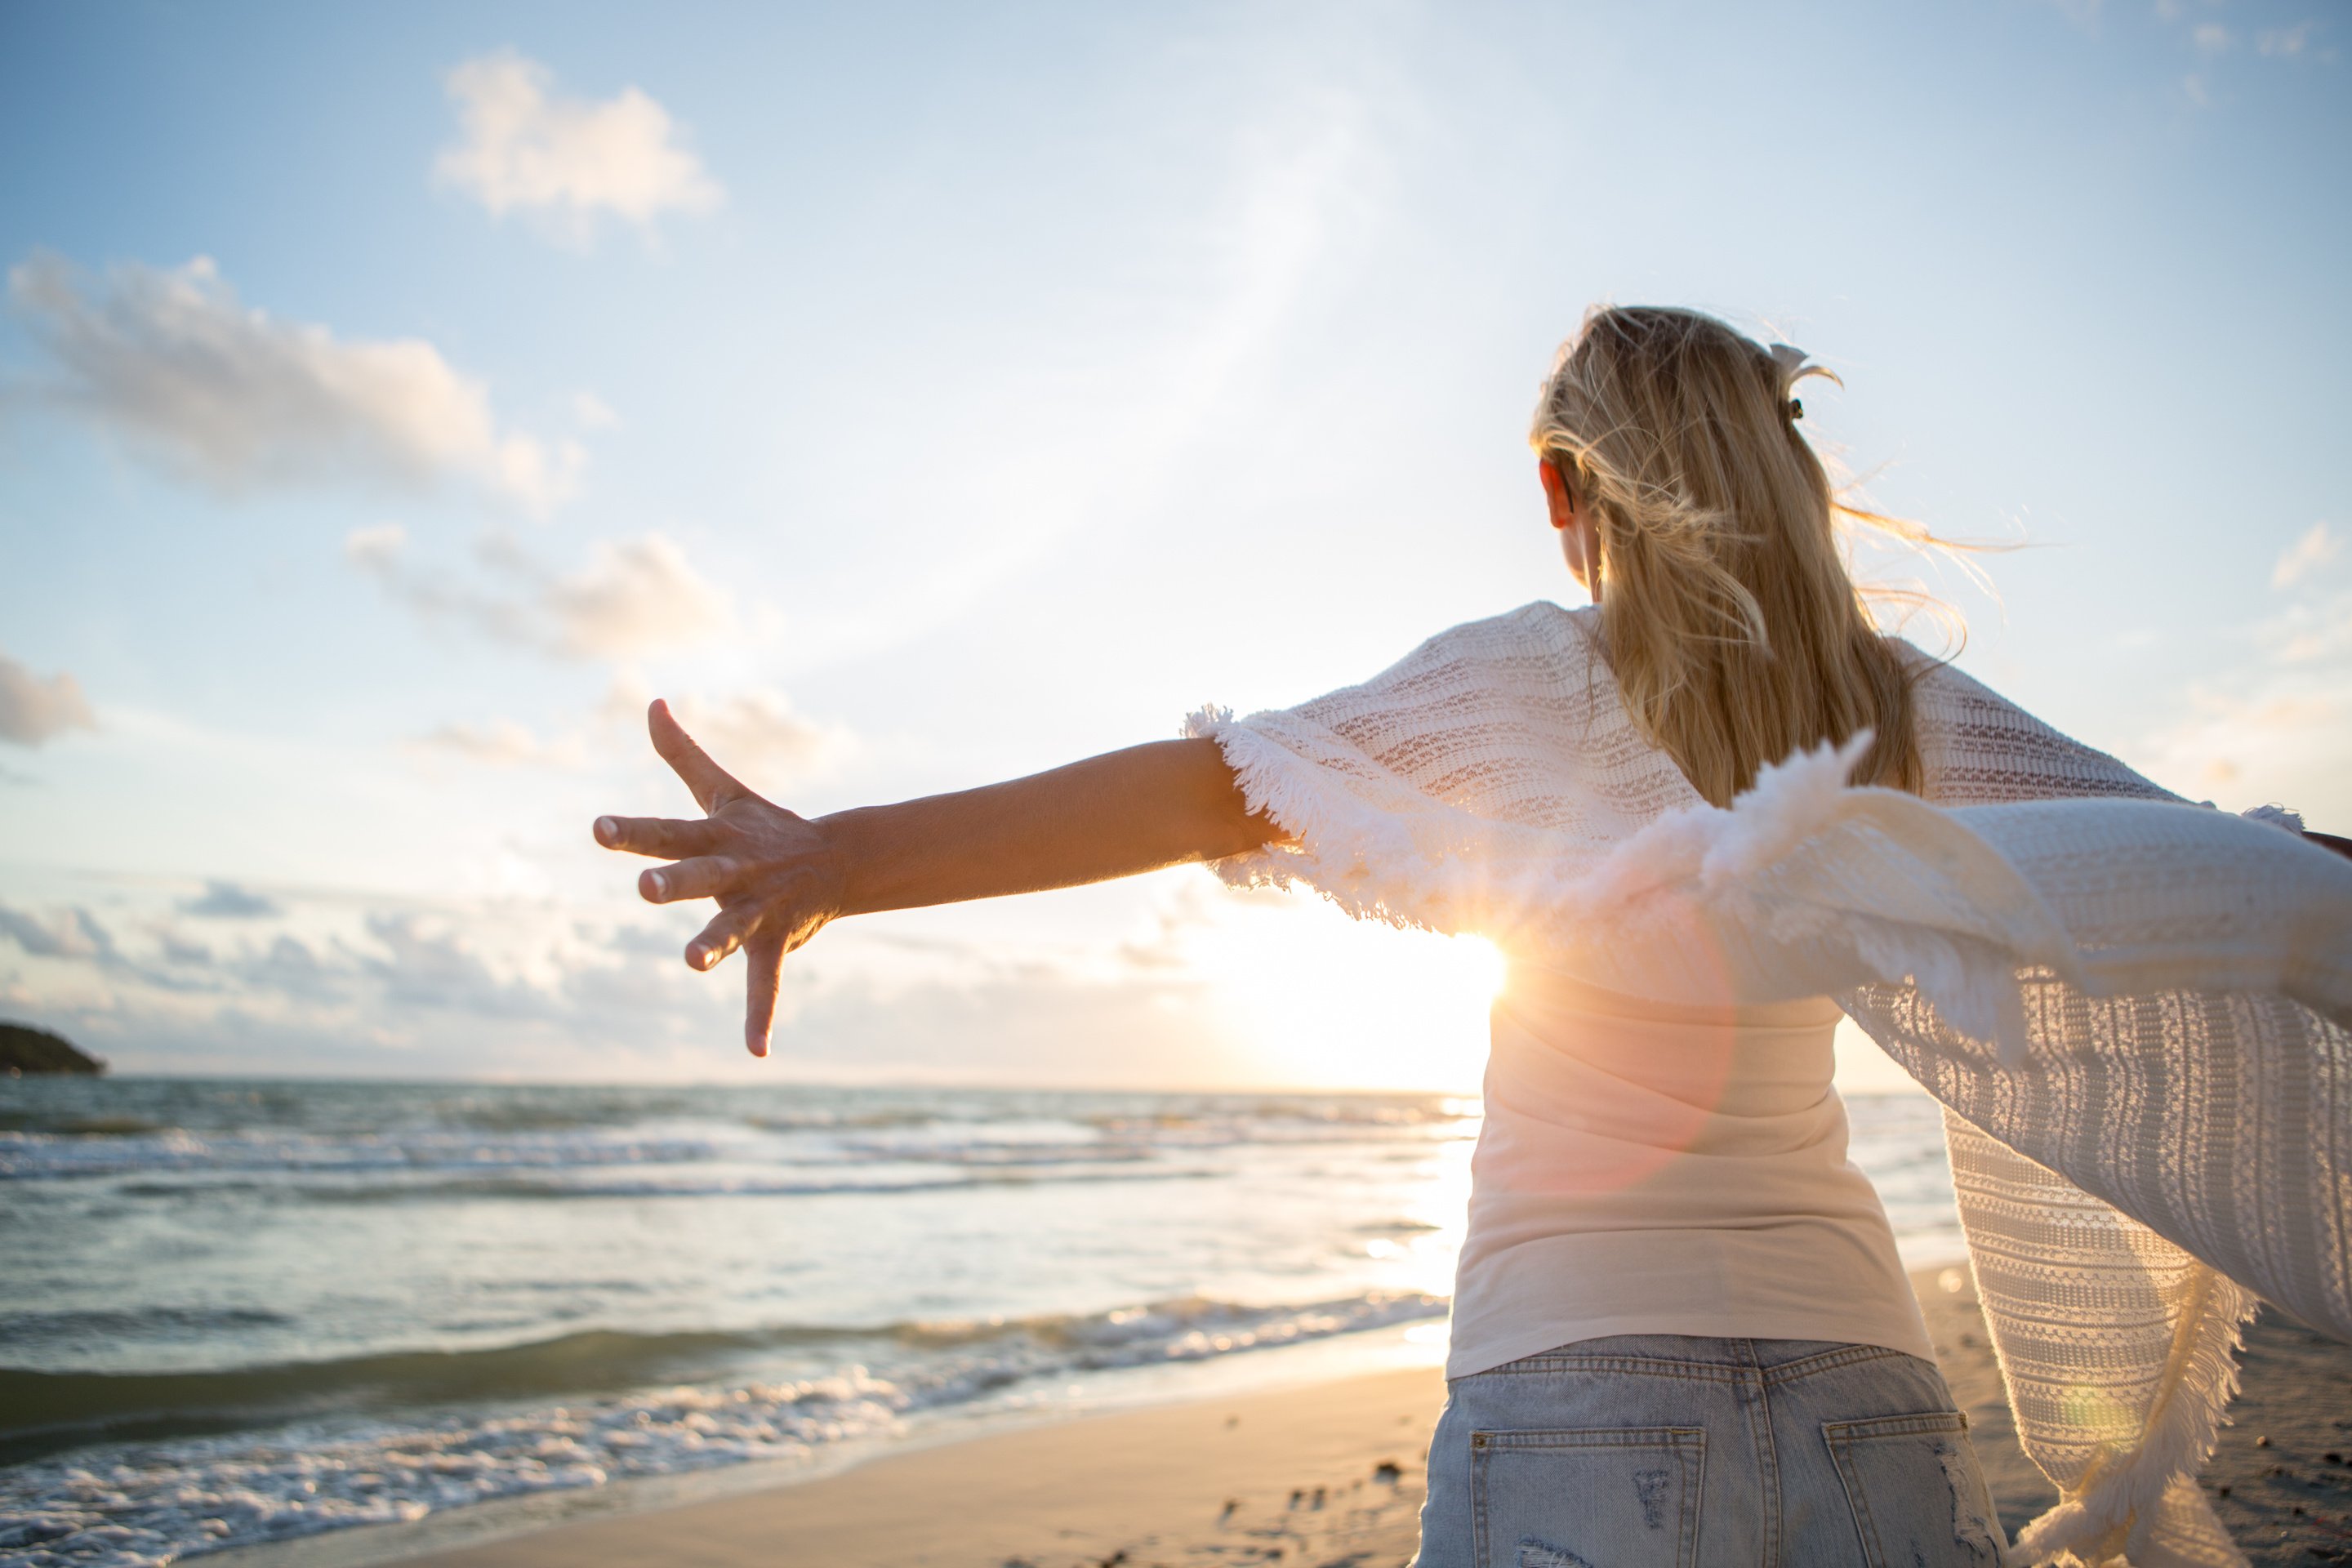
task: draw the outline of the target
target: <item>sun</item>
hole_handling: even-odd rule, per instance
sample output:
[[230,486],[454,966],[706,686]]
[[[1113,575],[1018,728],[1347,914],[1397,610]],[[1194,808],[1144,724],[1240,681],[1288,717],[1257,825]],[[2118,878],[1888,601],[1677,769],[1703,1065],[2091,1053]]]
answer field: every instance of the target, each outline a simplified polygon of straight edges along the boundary
[[1508,978],[1508,964],[1501,952],[1484,937],[1465,934],[1443,939],[1448,945],[1447,962],[1458,970],[1465,984],[1488,1002],[1503,993]]
[[1505,988],[1508,964],[1491,942],[1474,935],[1444,936],[1350,919],[1326,902],[1291,896],[1226,906],[1195,955],[1196,970],[1210,980],[1224,1026],[1244,1038],[1249,1055],[1297,1087],[1475,1091],[1484,1072],[1489,1008]]

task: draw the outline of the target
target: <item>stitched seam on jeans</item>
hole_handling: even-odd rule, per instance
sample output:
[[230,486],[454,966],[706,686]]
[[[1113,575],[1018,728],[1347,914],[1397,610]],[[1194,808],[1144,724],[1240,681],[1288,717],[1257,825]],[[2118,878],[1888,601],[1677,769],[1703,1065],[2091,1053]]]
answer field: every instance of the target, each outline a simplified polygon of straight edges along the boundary
[[1918,1359],[1903,1352],[1885,1347],[1861,1345],[1849,1345],[1796,1361],[1761,1369],[1768,1383],[1790,1383],[1827,1372],[1883,1360],[1915,1361]]
[[1475,1378],[1505,1375],[1527,1375],[1568,1372],[1606,1372],[1713,1382],[1736,1382],[1753,1371],[1738,1365],[1618,1358],[1531,1357],[1470,1375]]
[[1490,1475],[1485,1450],[1489,1435],[1475,1428],[1468,1435],[1475,1563],[1483,1566],[1493,1561],[1488,1526]]
[[1760,1568],[1779,1568],[1783,1533],[1783,1512],[1780,1467],[1774,1433],[1771,1397],[1772,1380],[1759,1371],[1753,1386],[1750,1414],[1751,1440],[1756,1446],[1763,1518],[1759,1556]]
[[1477,1449],[1477,1432],[1471,1433],[1470,1485],[1474,1563],[1484,1565],[1490,1562],[1487,1524],[1487,1480],[1486,1468]]
[[1702,1514],[1707,1447],[1705,1433],[1702,1429],[1695,1458],[1685,1458],[1685,1500],[1678,1562],[1687,1568],[1697,1563],[1701,1540]]
[[1833,1441],[1850,1443],[1888,1436],[1929,1435],[1963,1436],[1966,1430],[1965,1420],[1956,1410],[1912,1413],[1823,1423],[1824,1435]]
[[1834,1468],[1848,1499],[1850,1512],[1857,1535],[1857,1542],[1867,1563],[1873,1568],[1885,1568],[1885,1555],[1868,1506],[1866,1496],[1851,1467],[1851,1444],[1841,1436],[1833,1433],[1832,1428],[1845,1424],[1822,1423],[1823,1439],[1832,1455]]
[[1500,1450],[1538,1451],[1637,1447],[1677,1450],[1703,1445],[1704,1427],[1581,1427],[1578,1428],[1486,1428],[1473,1432],[1474,1447],[1490,1453]]

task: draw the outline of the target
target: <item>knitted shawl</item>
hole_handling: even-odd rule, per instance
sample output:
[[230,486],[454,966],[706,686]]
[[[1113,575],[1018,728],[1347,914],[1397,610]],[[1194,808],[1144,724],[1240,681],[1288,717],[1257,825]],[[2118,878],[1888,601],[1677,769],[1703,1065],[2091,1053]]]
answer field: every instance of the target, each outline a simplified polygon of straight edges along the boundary
[[2243,1563],[2195,1484],[2235,1384],[2240,1332],[2262,1297],[2339,1339],[2352,1334],[2352,865],[2279,827],[2187,804],[1923,654],[1916,710],[1924,795],[1845,784],[1865,737],[1769,766],[1727,810],[1708,805],[1634,725],[1600,652],[1598,613],[1540,603],[1443,633],[1373,679],[1279,712],[1194,714],[1185,732],[1218,742],[1244,792],[1292,841],[1214,863],[1228,882],[1310,887],[1360,917],[1490,938],[1506,952],[1633,995],[1768,1002],[1828,994],[1945,1106],[1948,1144],[1974,1275],[2024,1450],[2059,1489],[2062,1501],[2019,1534],[2021,1560],[2155,1567]]

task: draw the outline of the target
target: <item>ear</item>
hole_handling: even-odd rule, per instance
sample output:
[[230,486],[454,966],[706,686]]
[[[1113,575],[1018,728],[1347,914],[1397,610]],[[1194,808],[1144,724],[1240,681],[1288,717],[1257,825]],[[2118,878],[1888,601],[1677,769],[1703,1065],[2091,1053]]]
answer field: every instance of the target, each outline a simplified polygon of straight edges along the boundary
[[1545,494],[1549,521],[1554,528],[1565,531],[1574,527],[1578,520],[1573,496],[1557,462],[1547,454],[1538,458],[1539,479]]

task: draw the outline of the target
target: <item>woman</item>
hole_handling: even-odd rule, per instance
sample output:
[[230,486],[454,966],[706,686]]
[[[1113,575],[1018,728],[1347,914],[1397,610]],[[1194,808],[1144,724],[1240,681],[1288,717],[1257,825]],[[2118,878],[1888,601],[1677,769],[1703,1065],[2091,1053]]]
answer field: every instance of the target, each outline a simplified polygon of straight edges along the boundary
[[[2042,1203],[2113,1215],[2100,1155],[2074,1153],[2093,1110],[2015,1093],[2126,981],[2200,984],[2204,972],[2098,969],[2132,946],[2106,903],[2078,898],[2042,816],[1938,811],[1920,804],[2170,796],[1874,628],[1842,563],[1830,481],[1798,426],[1803,357],[1687,310],[1594,310],[1545,384],[1532,433],[1547,513],[1591,610],[1538,605],[1443,634],[1373,680],[1276,714],[1196,714],[1185,740],[1134,747],[1014,783],[809,821],[758,798],[702,753],[657,702],[652,738],[707,811],[703,822],[600,817],[600,844],[675,861],[639,879],[648,900],[716,898],[720,910],[685,952],[702,970],[742,948],[750,967],[746,1044],[765,1054],[782,958],[838,916],[1060,887],[1201,860],[1234,881],[1306,882],[1358,913],[1494,935],[1515,962],[1499,1003],[1419,1562],[1452,1564],[1996,1564],[2006,1548],[1874,1193],[1847,1158],[1830,1041],[1843,1004],[1934,1090],[2008,1142],[1953,1124],[1972,1242]],[[2017,1394],[2021,1432],[2067,1500],[2027,1534],[2029,1554],[2197,1549],[2220,1535],[2185,1477],[2209,1449],[2244,1294],[2202,1259],[2226,1253],[2239,1279],[2311,1275],[2307,1320],[2352,1323],[2336,1270],[2309,1266],[2344,1234],[2325,1225],[2250,1259],[2207,1234],[2209,1191],[2125,1194],[2162,1235],[2053,1244],[2063,1263],[2108,1271],[2086,1321],[2107,1338],[2042,1344],[2027,1326],[2063,1320],[2032,1247],[1976,1261],[2011,1373],[2047,1363],[2070,1395],[2098,1375],[2125,1389],[2096,1407]],[[2247,963],[2308,941],[2248,924],[2226,978],[2295,996],[2253,1050],[2341,1074],[2309,1039],[2346,998],[2345,889],[2256,830],[2179,809],[2064,819],[2059,839],[2092,829],[2172,868],[2190,842],[2327,919],[2319,963]],[[2315,1212],[2337,1170],[2292,1173]],[[2011,1150],[2048,1158],[2103,1195],[2082,1193]]]

